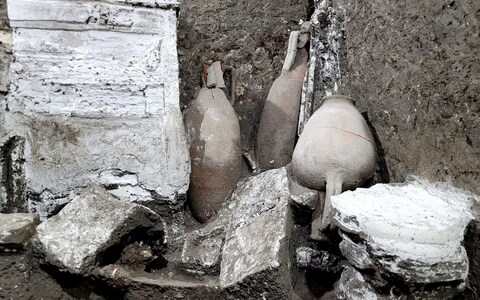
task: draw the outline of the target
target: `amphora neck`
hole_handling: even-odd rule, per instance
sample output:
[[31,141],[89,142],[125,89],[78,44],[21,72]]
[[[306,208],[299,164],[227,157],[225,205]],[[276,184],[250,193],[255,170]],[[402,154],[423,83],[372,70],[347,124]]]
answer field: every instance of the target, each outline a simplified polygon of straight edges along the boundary
[[342,95],[329,95],[331,96],[326,96],[322,98],[322,105],[325,104],[329,103],[342,102],[346,102],[353,105],[355,104],[355,100],[351,97]]

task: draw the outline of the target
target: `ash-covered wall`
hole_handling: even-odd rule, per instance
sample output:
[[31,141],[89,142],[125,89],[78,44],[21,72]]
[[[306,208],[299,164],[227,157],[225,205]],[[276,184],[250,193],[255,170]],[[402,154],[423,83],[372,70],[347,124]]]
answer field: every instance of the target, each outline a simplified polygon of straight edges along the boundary
[[408,174],[417,174],[434,180],[451,182],[458,187],[480,193],[480,118],[479,114],[480,74],[480,5],[478,1],[459,0],[453,1],[355,1],[343,0],[333,4],[345,14],[345,37],[343,43],[344,56],[341,61],[342,85],[340,91],[357,99],[356,105],[361,111],[366,112],[384,150],[384,157],[392,183],[403,181]]

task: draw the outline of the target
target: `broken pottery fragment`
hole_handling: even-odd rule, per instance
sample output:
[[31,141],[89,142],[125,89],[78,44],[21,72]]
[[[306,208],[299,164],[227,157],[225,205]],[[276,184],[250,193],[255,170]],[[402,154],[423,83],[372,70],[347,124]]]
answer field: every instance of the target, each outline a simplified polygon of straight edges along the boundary
[[[240,149],[240,128],[236,114],[221,88],[225,88],[223,77],[224,65],[220,62],[216,62],[204,72],[204,85],[197,97],[187,109],[184,114],[184,122],[190,144],[191,170],[188,198],[189,206],[195,218],[203,223],[213,216],[231,193],[237,182],[242,170],[242,161]],[[232,102],[234,101],[232,91]]]
[[[292,161],[292,171],[300,184],[311,189],[326,190],[326,196],[321,192],[312,224],[312,239],[323,239],[321,232],[331,226],[330,197],[339,194],[343,190],[356,187],[361,184],[372,175],[375,170],[376,153],[374,140],[367,124],[360,113],[354,106],[350,97],[339,95],[325,97],[323,105],[314,113],[305,126],[294,151]],[[324,211],[320,219],[320,212]]]
[[[43,254],[45,261],[71,273],[78,274],[85,274],[91,272],[101,260],[111,260],[114,254],[108,251],[112,246],[118,246],[131,233],[136,232],[135,238],[139,238],[140,236],[149,232],[158,234],[158,240],[163,241],[163,222],[160,216],[143,206],[122,201],[108,193],[105,189],[97,185],[90,185],[84,192],[69,203],[56,215],[39,225],[34,240],[34,245],[37,251]],[[109,257],[101,256],[107,252]]]
[[[260,169],[270,169],[284,166],[290,162],[295,145],[297,124],[299,112],[301,93],[308,60],[308,52],[305,48],[308,36],[308,22],[307,21],[301,31],[295,31],[290,34],[287,53],[281,75],[274,82],[269,92],[261,117],[255,149],[255,153]],[[299,44],[302,48],[296,48]]]

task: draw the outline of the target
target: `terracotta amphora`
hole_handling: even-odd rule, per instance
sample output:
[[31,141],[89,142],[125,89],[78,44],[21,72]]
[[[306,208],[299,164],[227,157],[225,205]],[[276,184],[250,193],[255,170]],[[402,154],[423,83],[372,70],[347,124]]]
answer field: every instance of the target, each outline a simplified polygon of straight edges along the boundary
[[326,191],[326,195],[321,192],[312,224],[312,239],[324,239],[322,232],[331,226],[330,196],[339,194],[344,190],[354,188],[360,185],[374,173],[376,160],[376,148],[374,139],[366,122],[360,113],[352,103],[352,98],[340,95],[326,96],[322,105],[308,120],[295,148],[292,159],[291,167],[296,180],[302,185],[311,189]]
[[[308,61],[308,52],[305,48],[305,36],[308,36],[309,28],[305,23],[301,31],[295,31],[290,34],[288,49],[281,75],[275,80],[270,90],[263,109],[258,132],[255,148],[255,154],[258,164],[261,169],[270,169],[284,166],[290,162],[295,145],[297,125],[298,121],[302,88]],[[296,47],[303,47],[299,49]]]
[[[231,193],[237,182],[242,171],[242,163],[240,145],[240,128],[236,113],[227,99],[225,94],[221,88],[225,87],[223,79],[223,72],[225,68],[221,62],[216,62],[204,72],[203,80],[205,85],[200,89],[198,96],[184,112],[184,122],[190,145],[191,171],[188,195],[188,203],[193,216],[200,222],[204,223],[216,213]],[[232,102],[234,101],[232,91]],[[234,81],[234,75],[231,80]]]

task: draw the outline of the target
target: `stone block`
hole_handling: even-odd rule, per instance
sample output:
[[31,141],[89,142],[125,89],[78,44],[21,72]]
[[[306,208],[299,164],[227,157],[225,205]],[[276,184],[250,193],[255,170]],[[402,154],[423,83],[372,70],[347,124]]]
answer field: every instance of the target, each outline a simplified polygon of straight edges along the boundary
[[340,279],[335,288],[335,292],[337,299],[342,300],[362,300],[366,299],[371,300],[383,300],[389,299],[389,297],[380,295],[366,282],[361,273],[360,273],[354,268],[350,266],[343,272]]
[[[100,186],[92,185],[67,205],[56,215],[39,225],[34,240],[34,244],[37,251],[44,254],[44,260],[49,263],[55,265],[61,269],[76,274],[84,274],[92,271],[95,266],[103,259],[102,254],[106,253],[110,256],[116,255],[107,251],[112,247],[120,244],[129,234],[136,233],[137,237],[151,230],[157,232],[163,228],[162,219],[149,209],[139,205],[122,201],[113,196]],[[163,240],[163,236],[159,236],[158,240]],[[107,258],[111,261],[112,257]]]
[[378,280],[362,273],[353,267],[349,266],[342,274],[340,279],[337,283],[335,289],[336,299],[343,300],[386,300],[409,299],[435,300],[442,299],[452,299],[452,296],[457,293],[462,286],[458,286],[457,283],[442,285],[423,286],[419,285],[404,285],[400,288],[395,286],[388,286],[375,287],[375,284],[378,284]]
[[22,165],[25,169],[30,209],[36,211],[44,219],[58,210],[58,206],[69,202],[92,182],[101,183],[128,201],[141,202],[161,198],[174,203],[178,194],[185,193],[188,187],[190,166],[183,133],[183,124],[177,124],[177,118],[181,121],[180,113],[173,112],[163,119],[155,118],[132,119],[128,118],[93,119],[52,116],[22,117],[7,118],[8,129],[18,136],[25,136],[25,161]]
[[38,215],[34,214],[20,213],[4,214],[0,213],[0,250],[8,250],[23,249],[29,242],[35,231],[35,228],[39,221]]
[[115,1],[108,3],[98,3],[98,1],[70,1],[54,0],[42,1],[20,0],[8,2],[10,22],[15,29],[12,39],[15,61],[11,66],[10,79],[14,86],[8,99],[10,111],[31,114],[73,115],[90,117],[123,116],[149,117],[154,116],[162,117],[169,113],[169,109],[179,109],[178,66],[176,51],[176,17],[174,9],[147,8],[122,4]]
[[[289,242],[292,222],[289,209],[289,198],[288,181],[285,167],[264,172],[239,184],[232,196],[232,214],[227,229],[225,244],[222,257],[220,276],[220,286],[225,289],[255,298],[286,299],[292,295],[289,271],[290,267]],[[239,285],[243,288],[238,290]]]

